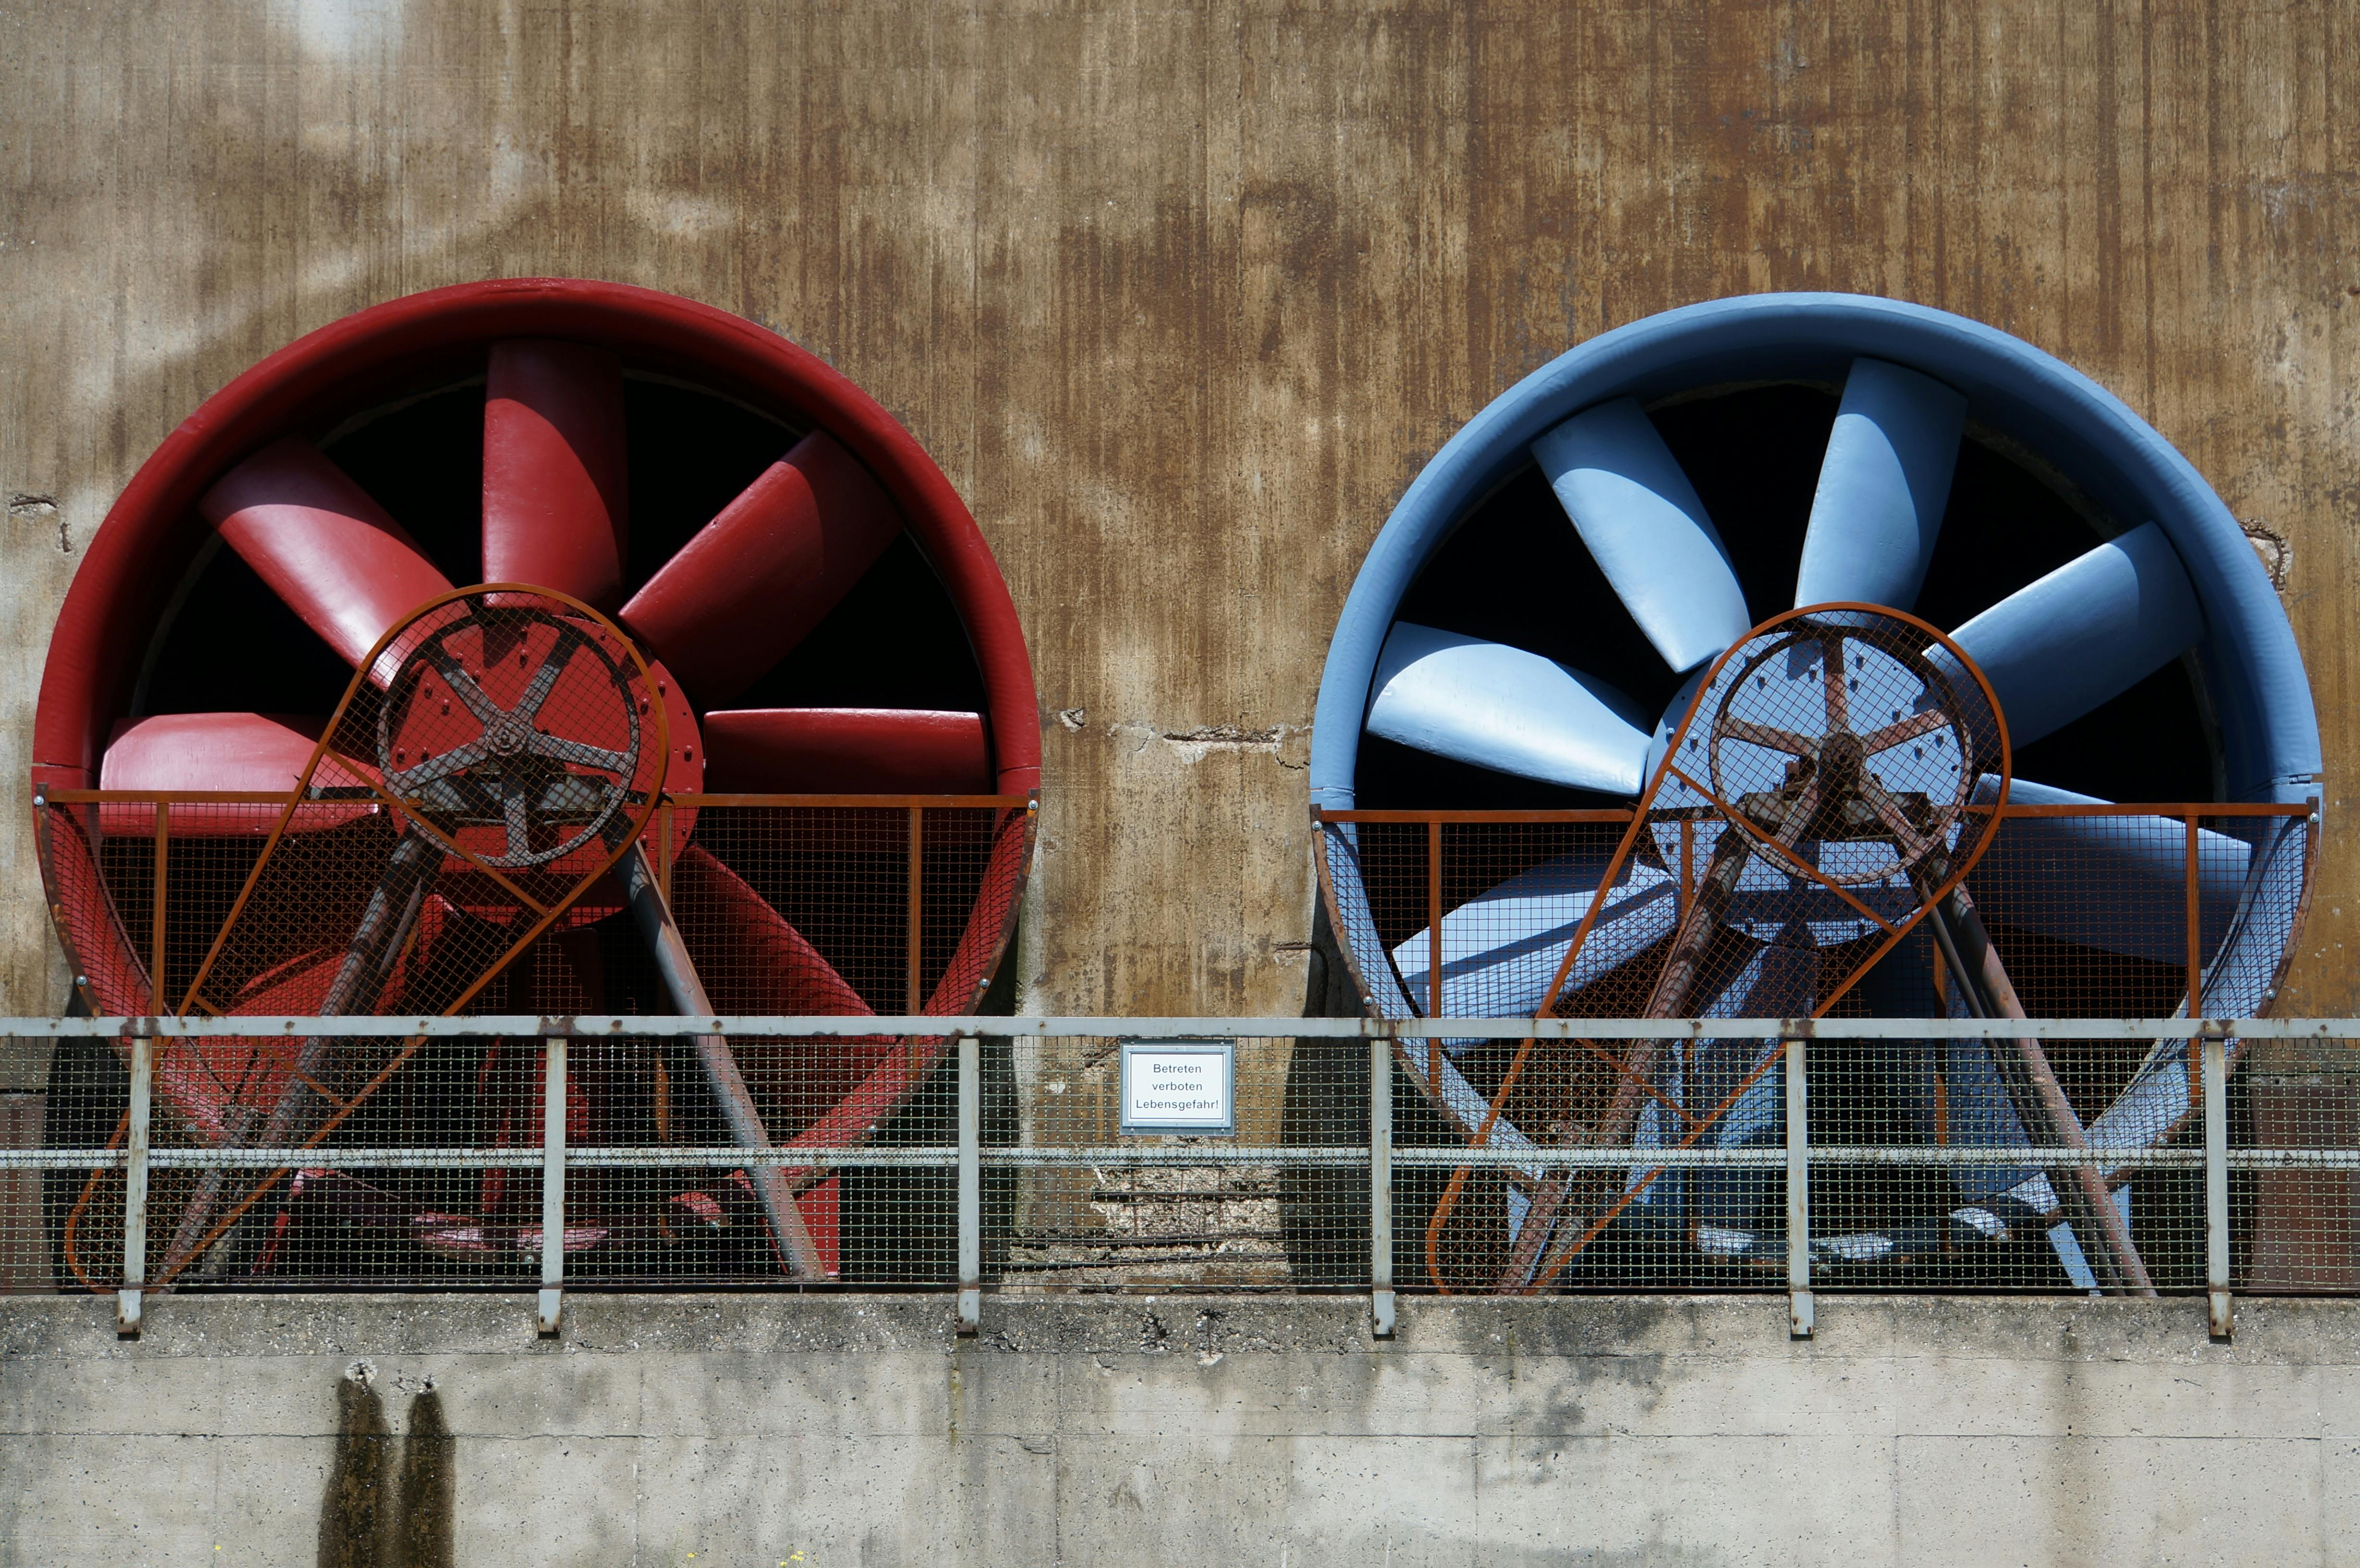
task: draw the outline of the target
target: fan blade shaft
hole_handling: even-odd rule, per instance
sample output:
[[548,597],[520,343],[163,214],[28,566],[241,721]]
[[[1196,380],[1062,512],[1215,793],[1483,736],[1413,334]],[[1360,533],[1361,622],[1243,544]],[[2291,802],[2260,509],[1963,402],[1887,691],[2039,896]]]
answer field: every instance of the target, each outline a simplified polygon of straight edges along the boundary
[[495,343],[490,353],[485,409],[482,489],[483,568],[486,582],[514,582],[552,587],[609,613],[619,604],[628,544],[628,494],[623,387],[619,364],[613,354],[584,344],[547,340],[509,340]]
[[[352,938],[338,973],[318,1007],[319,1017],[342,1017],[367,1010],[378,997],[416,920],[442,860],[442,850],[424,833],[411,827],[398,841]],[[285,1147],[311,1138],[333,1108],[319,1088],[333,1077],[339,1058],[361,1044],[346,1038],[315,1036],[304,1040],[293,1073],[254,1144],[265,1148]],[[201,1270],[208,1278],[224,1278],[250,1267],[268,1226],[261,1200],[269,1184],[268,1180],[248,1198],[245,1211],[206,1253]],[[171,1278],[202,1245],[232,1171],[219,1168],[207,1171],[180,1221],[167,1254],[162,1278]]]
[[[2054,1183],[2058,1195],[2100,1281],[2109,1290],[2143,1296],[2156,1294],[2151,1279],[2109,1190],[2103,1171],[2092,1165],[2078,1165]],[[2023,1018],[2026,1013],[1973,904],[1961,887],[1934,904],[1929,923],[1945,962],[1977,1017]],[[2087,1149],[2086,1132],[2037,1039],[1993,1040],[1991,1055],[2023,1125],[2058,1148]],[[1917,877],[1928,889],[1936,878],[1922,864]]]
[[1536,654],[1497,643],[1407,623],[1393,627],[1380,658],[1366,728],[1372,735],[1449,759],[1564,787],[1625,795],[1638,793],[1648,742],[1647,719],[1631,700],[1607,684]]
[[744,690],[802,640],[846,594],[899,535],[902,522],[893,502],[855,459],[825,433],[814,432],[754,482],[656,573],[624,606],[617,618],[646,641],[702,706],[722,703]]
[[1907,610],[1917,601],[1942,522],[1966,417],[1967,398],[1940,382],[1885,362],[1863,357],[1852,365],[1822,462],[1798,572],[1795,602],[1797,607],[1831,602],[1869,603]]
[[709,712],[699,724],[705,750],[705,789],[715,792],[991,794],[997,782],[983,715],[975,713],[884,709],[770,709]]
[[1674,670],[1685,672],[1736,643],[1753,623],[1724,546],[1689,481],[1644,412],[1633,399],[1624,398],[1586,409],[1534,441],[1532,451],[1580,537],[1638,626]]
[[[617,865],[625,896],[676,1011],[686,1016],[715,1017],[708,996],[649,865],[643,845],[635,844]],[[748,1170],[785,1269],[791,1278],[817,1280],[825,1279],[825,1264],[796,1203],[785,1171],[767,1163]],[[701,1034],[694,1042],[700,1067],[721,1108],[734,1144],[762,1150],[773,1144],[726,1038]]]
[[200,512],[294,612],[348,663],[357,666],[386,631],[417,605],[452,587],[401,527],[326,457],[306,442],[290,437],[263,448],[220,480],[200,499]]
[[[2204,633],[2203,615],[2177,554],[2158,526],[2150,522],[2088,552],[2012,594],[1957,628],[1951,637],[1983,671],[1998,698],[2011,744],[2019,747],[2049,734],[2114,698],[2195,644]],[[1936,647],[1928,655],[1959,679],[1964,676],[1947,649]]]

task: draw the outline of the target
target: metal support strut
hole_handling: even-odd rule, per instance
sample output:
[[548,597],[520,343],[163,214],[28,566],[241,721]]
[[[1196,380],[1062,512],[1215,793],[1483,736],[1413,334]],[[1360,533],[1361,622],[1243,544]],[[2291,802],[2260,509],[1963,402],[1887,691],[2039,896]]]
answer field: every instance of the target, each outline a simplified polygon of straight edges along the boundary
[[960,1334],[972,1334],[979,1331],[981,1290],[980,1040],[968,1033],[957,1040],[957,1085],[956,1165],[957,1282],[956,1329]]
[[2230,1273],[2229,1195],[2227,1168],[2227,1103],[2224,1040],[2216,1034],[2203,1040],[2202,1049],[2202,1084],[2204,1150],[2208,1330],[2212,1338],[2225,1341],[2231,1337],[2234,1326]]
[[1790,1338],[1809,1339],[1815,1329],[1815,1307],[1811,1281],[1809,1243],[1809,1181],[1808,1122],[1807,1039],[1793,1038],[1785,1042],[1785,1094],[1786,1163],[1786,1236]]
[[543,1151],[541,1229],[541,1270],[538,1304],[538,1332],[545,1337],[560,1333],[564,1265],[565,1152],[567,1097],[566,1040],[561,1034],[545,1038]]
[[123,1269],[117,1305],[117,1333],[124,1337],[137,1337],[142,1330],[142,1294],[146,1280],[148,1202],[153,1068],[153,1039],[139,1035],[131,1041],[130,1091],[126,1129],[126,1171]]
[[[1395,1327],[1395,1294],[1393,1287],[1393,1040],[1381,1037],[1369,1040],[1370,1195],[1371,1328],[1374,1338],[1393,1338]],[[1429,1036],[1428,1052],[1439,1052],[1440,1040]]]
[[[626,899],[677,1014],[692,1017],[713,1017],[712,1004],[660,888],[643,844],[634,844],[617,864]],[[787,1171],[776,1165],[761,1164],[748,1171],[787,1277],[803,1281],[825,1279],[821,1255],[798,1208]],[[764,1150],[773,1145],[727,1041],[717,1034],[700,1034],[694,1038],[698,1062],[721,1110],[734,1145]]]

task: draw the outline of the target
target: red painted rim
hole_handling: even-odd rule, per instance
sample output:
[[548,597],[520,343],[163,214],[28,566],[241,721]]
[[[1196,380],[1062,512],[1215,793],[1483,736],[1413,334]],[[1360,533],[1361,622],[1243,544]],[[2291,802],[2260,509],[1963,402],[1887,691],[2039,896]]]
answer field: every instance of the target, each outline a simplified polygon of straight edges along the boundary
[[80,788],[93,783],[111,723],[125,713],[146,644],[124,629],[152,627],[205,530],[193,504],[212,481],[267,441],[292,432],[316,436],[398,387],[444,368],[462,372],[472,354],[499,338],[539,335],[592,343],[618,354],[631,368],[660,370],[825,430],[871,471],[892,496],[957,608],[981,670],[1000,791],[1023,795],[1039,785],[1038,704],[1028,652],[1004,580],[967,506],[915,439],[879,404],[813,354],[744,319],[677,296],[625,285],[558,278],[516,278],[453,286],[388,301],[321,328],[262,360],[208,399],[160,444],[124,491],[93,539],[62,606],[47,659],[35,724],[34,780]]

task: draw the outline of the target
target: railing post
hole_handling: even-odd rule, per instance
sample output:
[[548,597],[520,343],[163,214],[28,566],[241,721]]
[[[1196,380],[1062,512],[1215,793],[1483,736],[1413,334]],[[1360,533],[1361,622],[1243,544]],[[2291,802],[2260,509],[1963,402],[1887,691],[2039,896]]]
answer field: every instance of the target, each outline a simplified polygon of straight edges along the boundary
[[[1374,1338],[1393,1338],[1395,1326],[1395,1294],[1393,1287],[1393,1040],[1381,1034],[1369,1040],[1370,1202],[1371,1327]],[[1438,1050],[1439,1040],[1429,1036],[1428,1051]]]
[[1809,1184],[1808,1116],[1807,1039],[1797,1036],[1785,1041],[1786,1062],[1785,1087],[1786,1148],[1787,1269],[1791,1338],[1810,1339],[1815,1329],[1815,1306],[1811,1286],[1808,1214]]
[[118,1294],[118,1335],[136,1338],[140,1333],[146,1266],[153,1040],[142,1035],[131,1040],[130,1088],[126,1134],[126,1176],[122,1280]]
[[566,1037],[559,1034],[543,1037],[545,1049],[543,1150],[541,1205],[541,1276],[538,1301],[538,1331],[544,1337],[560,1333],[564,1265],[565,1153],[567,1095]]
[[2229,1196],[2226,1160],[2227,1128],[2227,1094],[2225,1085],[2225,1041],[2215,1033],[2202,1040],[2202,1051],[2205,1190],[2207,1312],[2209,1334],[2217,1340],[2229,1340],[2234,1327],[2230,1274]]
[[979,1330],[982,1252],[980,1151],[980,1040],[969,1033],[957,1040],[956,1212],[957,1236],[957,1278],[956,1332],[972,1335]]

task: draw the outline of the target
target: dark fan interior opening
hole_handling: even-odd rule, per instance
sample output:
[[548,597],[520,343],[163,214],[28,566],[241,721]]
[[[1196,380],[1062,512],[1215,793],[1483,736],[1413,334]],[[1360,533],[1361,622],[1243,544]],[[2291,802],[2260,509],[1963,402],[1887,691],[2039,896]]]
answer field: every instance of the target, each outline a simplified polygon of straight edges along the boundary
[[[1616,685],[1652,716],[1661,713],[1678,687],[1591,560],[1537,467],[1527,466],[1476,506],[1427,562],[1402,601],[1399,618],[1536,651]],[[1839,401],[1827,387],[1780,383],[1690,397],[1655,408],[1650,417],[1687,473],[1727,547],[1755,625],[1789,606],[1822,454]],[[2091,522],[2043,477],[1971,431],[1961,449],[1939,542],[1915,614],[1948,630],[2101,542]],[[2174,661],[2076,723],[2015,753],[2018,776],[2116,801],[2179,801],[2216,798],[2214,759],[2186,661]],[[1363,736],[1355,779],[1363,808],[1515,810],[1628,804],[1624,801],[1524,780]]]
[[[981,711],[985,702],[981,673],[952,600],[915,542],[906,531],[803,642],[729,707],[846,706]],[[211,549],[176,610],[158,629],[136,710],[143,713],[237,711],[324,714],[334,709],[352,671],[271,593],[235,550]],[[630,514],[627,590],[636,590],[803,432],[729,399],[666,381],[626,376]],[[346,427],[322,449],[395,517],[454,585],[481,581],[480,511],[484,382],[479,378],[431,392]]]

